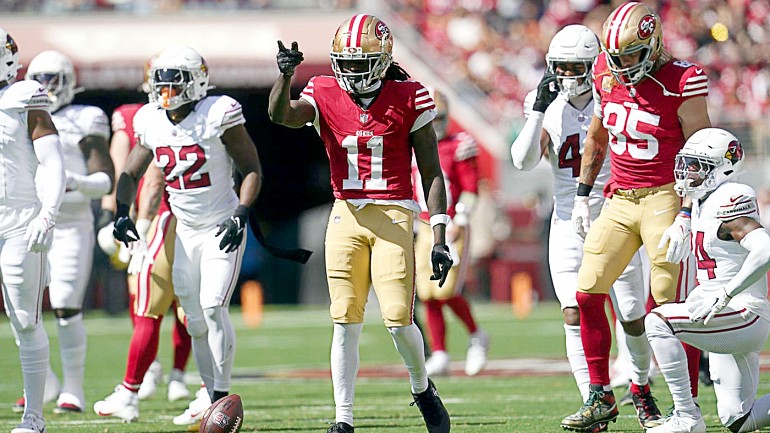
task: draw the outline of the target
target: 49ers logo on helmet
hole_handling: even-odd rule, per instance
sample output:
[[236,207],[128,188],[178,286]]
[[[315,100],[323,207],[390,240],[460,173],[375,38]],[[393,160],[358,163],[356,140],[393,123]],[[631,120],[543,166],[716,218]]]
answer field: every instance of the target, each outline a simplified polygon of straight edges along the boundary
[[654,15],[646,15],[639,21],[638,28],[638,35],[640,39],[646,39],[651,37],[655,30],[656,23]]
[[725,154],[725,158],[729,160],[733,165],[740,161],[743,156],[743,151],[741,143],[737,141],[733,141],[729,143],[727,150]]
[[375,29],[375,35],[379,40],[383,40],[388,38],[390,34],[389,29],[385,23],[381,21],[380,21],[376,24]]

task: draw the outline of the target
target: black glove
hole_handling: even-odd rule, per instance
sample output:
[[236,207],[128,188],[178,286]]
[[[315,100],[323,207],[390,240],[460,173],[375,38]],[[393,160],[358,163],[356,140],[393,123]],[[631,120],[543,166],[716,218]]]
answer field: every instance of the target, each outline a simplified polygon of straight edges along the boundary
[[240,204],[233,215],[218,226],[219,228],[215,236],[223,235],[219,245],[219,248],[227,253],[234,251],[238,248],[242,241],[245,227],[248,220],[248,208]]
[[115,213],[111,211],[106,209],[100,210],[97,220],[96,227],[97,231],[98,230],[108,225],[109,223],[114,221],[115,217]]
[[129,216],[129,205],[117,203],[117,211],[115,215],[113,235],[115,239],[124,243],[128,247],[129,242],[133,242],[139,240],[139,235],[133,222]]
[[450,255],[448,246],[445,244],[435,244],[432,249],[431,260],[433,270],[433,274],[430,278],[430,280],[439,280],[439,287],[442,287],[446,279],[453,264],[453,261]]
[[548,107],[554,100],[558,94],[557,84],[556,79],[557,81],[556,75],[548,71],[546,71],[537,88],[537,95],[532,110],[544,113]]
[[279,39],[278,44],[277,63],[281,73],[286,76],[292,76],[296,67],[304,60],[303,53],[298,50],[298,42],[292,42],[291,49],[287,49]]

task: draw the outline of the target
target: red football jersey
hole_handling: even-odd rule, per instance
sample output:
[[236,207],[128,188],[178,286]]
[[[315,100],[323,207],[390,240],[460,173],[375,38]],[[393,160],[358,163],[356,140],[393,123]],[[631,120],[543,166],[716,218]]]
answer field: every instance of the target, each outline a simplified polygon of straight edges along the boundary
[[595,88],[601,99],[601,116],[609,134],[609,148],[611,160],[611,177],[605,188],[605,195],[609,196],[616,190],[659,186],[674,182],[675,156],[685,143],[677,112],[682,103],[689,98],[706,96],[708,92],[708,79],[701,67],[683,60],[673,60],[667,63],[651,77],[647,77],[633,87],[626,87],[615,80],[607,65],[606,53],[602,52],[597,58],[593,70]]
[[[478,172],[476,158],[478,154],[477,145],[473,137],[463,131],[446,137],[438,141],[438,152],[447,192],[447,214],[454,219],[456,212],[455,208],[460,196],[464,192],[478,193]],[[415,187],[414,199],[420,204],[421,209],[420,218],[427,221],[430,217],[421,184],[421,178],[417,166],[413,163],[413,180]]]
[[427,90],[419,82],[384,80],[379,94],[367,109],[361,108],[338,84],[335,78],[330,76],[318,76],[311,78],[301,95],[316,107],[317,116],[315,122],[317,130],[325,146],[330,163],[331,181],[335,198],[342,199],[366,199],[405,200],[412,199],[411,162],[412,151],[410,132],[419,116],[435,106]]
[[[133,120],[136,113],[144,104],[139,103],[135,104],[125,104],[118,107],[113,112],[111,121],[113,134],[118,131],[124,131],[129,138],[129,148],[133,149],[137,143],[137,139],[134,132],[133,124]],[[170,211],[170,206],[168,202],[168,194],[164,188],[158,212]],[[137,195],[135,201],[135,207],[138,207],[139,197],[143,183],[143,179],[140,179],[137,189]],[[116,173],[117,177],[120,175]]]

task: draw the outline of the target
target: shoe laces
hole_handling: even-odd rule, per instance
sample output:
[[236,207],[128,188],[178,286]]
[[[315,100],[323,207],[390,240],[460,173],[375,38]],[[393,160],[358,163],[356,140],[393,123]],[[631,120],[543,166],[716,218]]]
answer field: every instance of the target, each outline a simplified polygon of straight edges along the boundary
[[637,409],[641,409],[647,412],[659,412],[655,403],[656,399],[649,393],[640,393],[634,395],[634,402]]
[[414,401],[409,405],[412,406],[417,405],[426,420],[432,425],[436,425],[440,423],[441,419],[441,415],[440,404],[437,396],[437,392],[434,387],[429,385],[427,390],[420,394],[414,394]]
[[589,397],[585,403],[584,402],[583,408],[590,408],[598,405],[604,403],[603,399],[606,393],[603,391],[591,390],[589,393]]

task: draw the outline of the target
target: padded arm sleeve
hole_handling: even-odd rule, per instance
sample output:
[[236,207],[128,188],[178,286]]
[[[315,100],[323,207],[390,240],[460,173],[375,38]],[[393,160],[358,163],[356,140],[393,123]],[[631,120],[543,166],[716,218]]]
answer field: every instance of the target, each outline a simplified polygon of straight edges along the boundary
[[63,162],[63,158],[59,136],[55,134],[51,134],[39,138],[33,141],[33,146],[40,165],[39,169],[46,173],[45,180],[38,185],[42,202],[41,215],[47,215],[53,222],[57,215],[64,195],[66,179]]
[[542,150],[540,144],[544,114],[536,111],[531,111],[528,115],[524,126],[512,145],[510,150],[514,166],[520,170],[530,171],[537,165],[541,158],[542,154]]
[[748,233],[740,243],[749,253],[739,271],[725,286],[725,290],[730,297],[733,297],[751,285],[770,270],[770,235],[762,226]]
[[100,198],[110,192],[112,184],[108,175],[103,172],[96,172],[89,175],[82,175],[74,173],[68,173],[69,177],[73,178],[77,186],[77,190],[81,192],[89,198],[94,199]]

